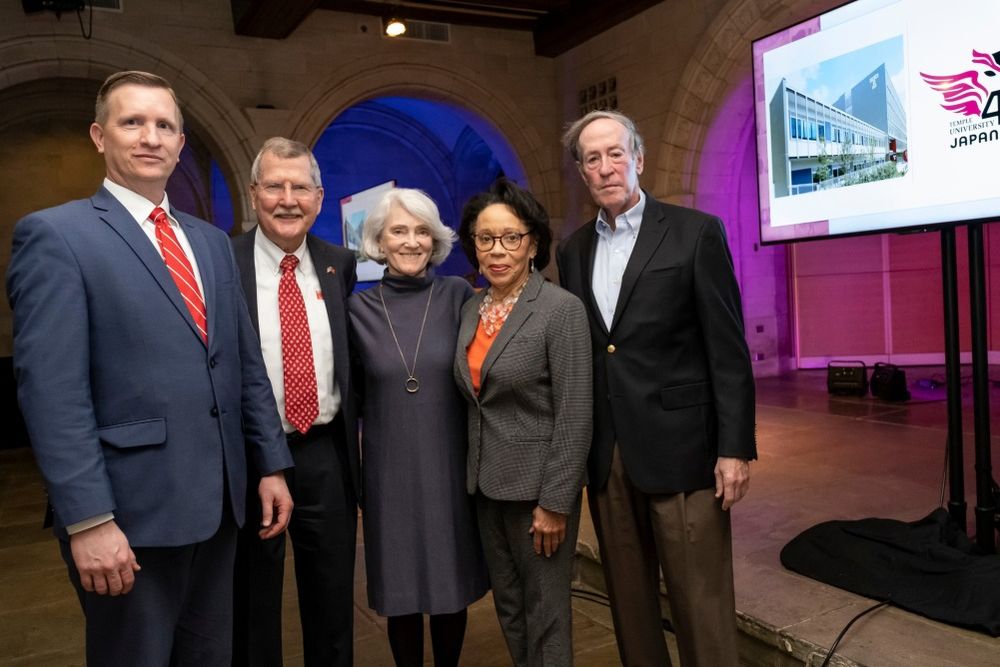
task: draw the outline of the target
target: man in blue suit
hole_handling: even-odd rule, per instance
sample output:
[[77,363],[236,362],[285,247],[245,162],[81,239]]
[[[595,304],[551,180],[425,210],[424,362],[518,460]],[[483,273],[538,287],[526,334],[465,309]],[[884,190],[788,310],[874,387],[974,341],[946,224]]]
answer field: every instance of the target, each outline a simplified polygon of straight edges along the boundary
[[62,552],[86,617],[87,658],[90,665],[221,665],[230,663],[232,618],[232,572],[237,529],[244,516],[247,449],[259,472],[263,539],[282,532],[293,506],[282,471],[292,465],[259,347],[242,294],[227,235],[211,225],[170,208],[164,188],[184,145],[183,120],[173,91],[164,79],[144,72],[120,72],[109,77],[100,89],[90,136],[105,159],[107,176],[95,196],[31,214],[16,225],[7,285],[14,316],[14,357],[19,399],[40,470],[45,478]]

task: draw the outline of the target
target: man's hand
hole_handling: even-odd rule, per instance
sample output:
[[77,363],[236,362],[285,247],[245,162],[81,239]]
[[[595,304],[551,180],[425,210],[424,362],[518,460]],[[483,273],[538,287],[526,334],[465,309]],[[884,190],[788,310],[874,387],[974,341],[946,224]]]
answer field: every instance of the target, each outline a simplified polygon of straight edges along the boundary
[[715,478],[716,498],[723,498],[722,509],[727,510],[746,495],[749,486],[750,472],[749,462],[743,459],[727,457],[719,457],[714,470]]
[[258,489],[262,507],[262,527],[259,533],[260,539],[267,539],[277,536],[286,529],[293,507],[293,502],[285,481],[283,472],[279,471],[270,475],[262,477]]
[[533,511],[533,522],[529,533],[533,535],[534,549],[535,553],[540,555],[544,552],[545,557],[550,557],[565,539],[567,515],[547,510],[537,505]]
[[109,594],[115,596],[129,593],[135,584],[135,573],[141,569],[125,535],[119,528],[114,519],[98,525],[70,536],[70,546],[73,559],[78,571],[83,589],[101,595]]

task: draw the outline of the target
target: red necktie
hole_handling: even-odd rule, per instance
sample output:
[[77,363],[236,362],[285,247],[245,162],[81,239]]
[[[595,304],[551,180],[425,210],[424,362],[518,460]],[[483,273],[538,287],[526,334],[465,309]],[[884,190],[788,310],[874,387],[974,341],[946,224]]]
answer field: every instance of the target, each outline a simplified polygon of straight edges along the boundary
[[279,264],[282,274],[279,284],[278,297],[282,347],[283,375],[285,395],[285,414],[289,423],[301,433],[307,432],[319,414],[316,378],[309,326],[304,301],[294,273],[299,261],[295,255],[286,255]]
[[207,345],[207,315],[206,306],[193,272],[192,266],[169,223],[166,213],[159,207],[155,207],[149,218],[155,224],[155,236],[165,263],[184,301],[203,340]]

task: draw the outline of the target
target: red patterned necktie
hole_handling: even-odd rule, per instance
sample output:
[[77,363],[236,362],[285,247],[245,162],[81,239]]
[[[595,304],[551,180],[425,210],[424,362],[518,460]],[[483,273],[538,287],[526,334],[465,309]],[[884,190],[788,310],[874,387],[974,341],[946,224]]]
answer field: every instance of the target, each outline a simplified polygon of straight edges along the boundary
[[207,309],[190,262],[169,223],[167,215],[161,207],[155,207],[149,217],[155,225],[155,237],[161,251],[165,263],[186,305],[203,340],[207,345]]
[[299,261],[295,255],[286,255],[280,263],[281,275],[278,293],[282,349],[283,373],[285,396],[285,414],[289,423],[301,433],[307,432],[319,414],[316,378],[310,332],[304,301],[294,273]]

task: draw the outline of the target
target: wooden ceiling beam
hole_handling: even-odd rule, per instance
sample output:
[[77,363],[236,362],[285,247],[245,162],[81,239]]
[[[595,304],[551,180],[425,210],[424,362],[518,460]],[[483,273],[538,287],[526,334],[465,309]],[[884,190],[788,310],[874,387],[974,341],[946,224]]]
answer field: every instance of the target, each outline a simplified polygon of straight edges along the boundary
[[231,0],[234,30],[237,35],[277,39],[287,38],[316,7],[320,4],[320,0],[284,0],[280,3],[269,0]]
[[[556,57],[664,0],[537,0],[403,0],[396,2],[369,0],[292,0],[291,5],[311,4],[322,9],[386,17],[391,13],[405,19],[494,28],[533,31],[536,55]],[[266,4],[261,0],[241,0],[253,4]],[[231,0],[235,5],[240,0]]]
[[[464,6],[471,9],[486,10],[490,9],[505,10],[528,14],[542,14],[569,8],[573,0],[418,0],[418,4],[432,6]],[[406,4],[408,0],[402,0],[402,3]]]
[[320,0],[318,7],[322,9],[370,15],[378,17],[386,17],[390,14],[397,15],[404,20],[409,19],[461,25],[528,31],[532,31],[537,23],[537,19],[499,13],[495,15],[487,15],[471,10],[465,11],[447,10],[429,6],[433,3],[420,3],[425,6],[407,5],[395,8],[388,4],[366,0]]
[[571,8],[551,13],[542,18],[534,30],[535,55],[547,57],[556,57],[664,0],[619,0],[615,3],[604,0],[573,0]]

